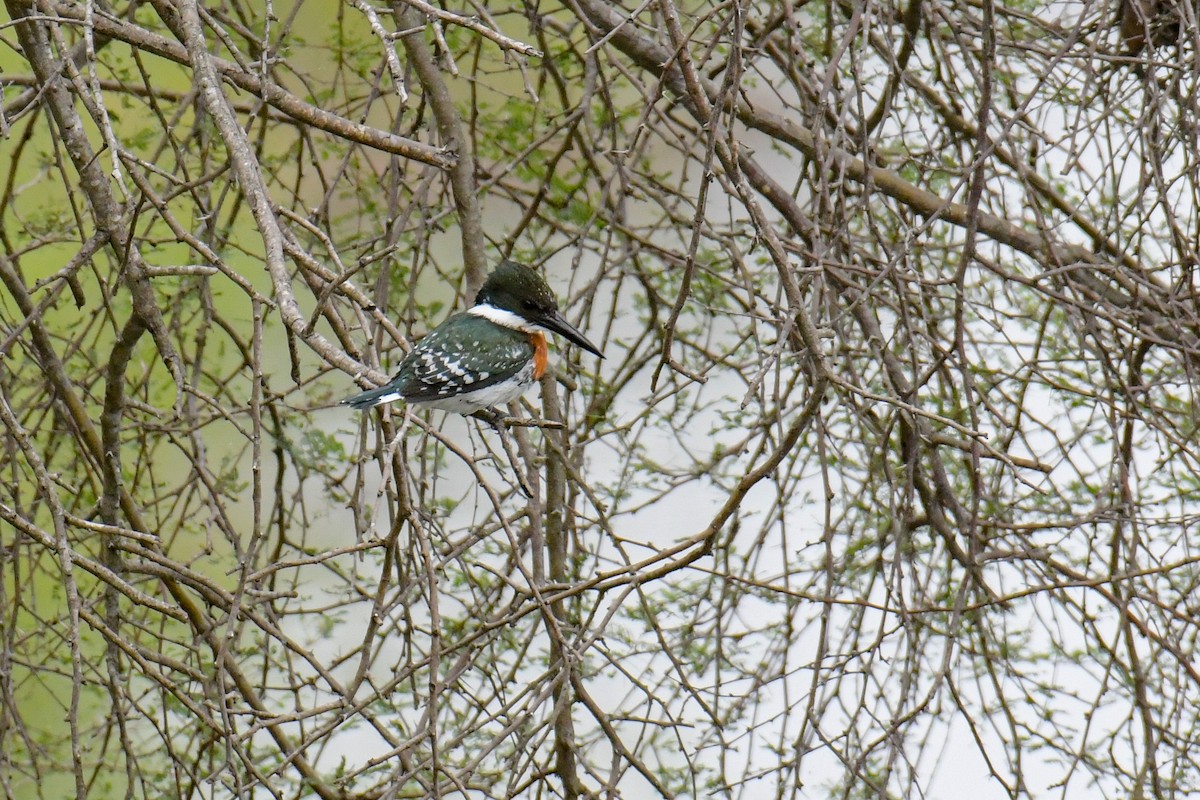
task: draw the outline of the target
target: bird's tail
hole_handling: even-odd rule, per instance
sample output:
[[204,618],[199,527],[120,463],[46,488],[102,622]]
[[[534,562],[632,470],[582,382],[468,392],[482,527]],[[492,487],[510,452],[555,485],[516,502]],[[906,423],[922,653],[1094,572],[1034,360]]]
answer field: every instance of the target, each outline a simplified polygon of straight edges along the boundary
[[368,409],[375,406],[401,399],[402,395],[393,387],[389,385],[377,389],[369,390],[342,400],[340,404],[349,406],[355,409]]

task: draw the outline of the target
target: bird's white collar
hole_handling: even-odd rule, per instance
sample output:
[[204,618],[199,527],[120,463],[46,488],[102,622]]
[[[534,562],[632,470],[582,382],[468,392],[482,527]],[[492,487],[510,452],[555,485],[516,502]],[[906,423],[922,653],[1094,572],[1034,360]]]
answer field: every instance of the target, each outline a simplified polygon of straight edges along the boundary
[[491,305],[487,303],[472,306],[466,313],[481,317],[504,327],[528,333],[532,333],[541,330],[539,326],[530,322],[514,312]]

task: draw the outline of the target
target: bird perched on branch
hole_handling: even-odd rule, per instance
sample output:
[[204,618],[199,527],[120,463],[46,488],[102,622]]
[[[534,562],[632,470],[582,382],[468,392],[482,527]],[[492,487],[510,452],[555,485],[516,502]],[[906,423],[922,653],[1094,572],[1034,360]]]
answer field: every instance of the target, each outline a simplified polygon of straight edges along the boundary
[[386,385],[347,398],[341,403],[362,410],[399,399],[465,415],[483,411],[499,416],[492,408],[518,398],[544,374],[549,360],[545,331],[556,333],[603,359],[602,352],[561,316],[553,293],[540,273],[528,266],[506,259],[488,276],[470,309],[447,319],[419,341],[403,359],[394,377]]
[[1193,6],[1190,14],[1183,9],[1184,0],[1121,0],[1118,13],[1118,20],[1121,38],[1125,54],[1131,56],[1140,54],[1145,48],[1148,40],[1152,47],[1160,47],[1178,42],[1182,20],[1200,10],[1200,5],[1193,0],[1185,0]]

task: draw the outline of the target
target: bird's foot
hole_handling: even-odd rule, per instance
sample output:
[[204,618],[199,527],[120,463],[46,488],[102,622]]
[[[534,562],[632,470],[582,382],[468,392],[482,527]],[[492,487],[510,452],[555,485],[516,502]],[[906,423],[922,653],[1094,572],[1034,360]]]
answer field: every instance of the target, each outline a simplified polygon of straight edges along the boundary
[[509,418],[504,414],[492,406],[475,412],[470,415],[487,423],[495,430],[502,435],[508,427]]
[[518,427],[560,430],[566,428],[562,422],[533,418],[508,416],[493,407],[477,411],[469,415],[487,423],[496,430]]

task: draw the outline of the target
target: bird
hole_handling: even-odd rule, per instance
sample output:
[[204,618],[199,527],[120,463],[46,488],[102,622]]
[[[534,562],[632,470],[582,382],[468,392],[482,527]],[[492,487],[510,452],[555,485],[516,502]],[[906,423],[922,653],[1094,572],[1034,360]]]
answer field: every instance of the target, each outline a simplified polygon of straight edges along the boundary
[[493,408],[518,398],[545,374],[548,363],[547,332],[555,333],[603,359],[603,353],[561,315],[553,292],[539,272],[530,266],[506,259],[488,275],[469,310],[451,316],[418,341],[401,362],[393,378],[387,384],[344,399],[340,404],[363,410],[398,400],[465,415],[482,413],[495,421],[501,415]]
[[1121,0],[1118,13],[1118,23],[1125,56],[1138,56],[1146,47],[1148,37],[1150,46],[1157,48],[1172,44],[1178,41],[1183,17],[1180,5],[1159,0]]

